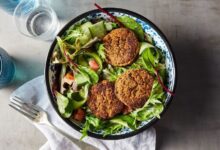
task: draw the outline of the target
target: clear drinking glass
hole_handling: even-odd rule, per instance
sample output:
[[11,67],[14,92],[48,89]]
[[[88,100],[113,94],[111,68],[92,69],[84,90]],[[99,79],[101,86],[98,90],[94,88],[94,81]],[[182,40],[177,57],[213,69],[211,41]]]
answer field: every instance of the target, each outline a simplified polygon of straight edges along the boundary
[[0,46],[0,88],[6,85],[11,82],[14,76],[15,71],[15,67],[13,62],[12,60],[5,50],[3,50]]
[[17,6],[14,11],[14,15],[13,13],[15,23],[18,29],[22,34],[33,38],[45,40],[53,40],[57,34],[59,28],[59,24],[57,16],[53,9],[50,6],[47,0],[21,0],[21,1]]

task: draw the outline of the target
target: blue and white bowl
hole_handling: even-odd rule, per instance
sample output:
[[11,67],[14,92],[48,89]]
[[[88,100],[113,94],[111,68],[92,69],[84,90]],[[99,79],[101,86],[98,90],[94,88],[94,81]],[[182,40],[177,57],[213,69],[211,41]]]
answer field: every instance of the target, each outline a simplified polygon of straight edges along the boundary
[[[176,66],[174,56],[171,47],[163,33],[150,21],[144,17],[138,14],[128,10],[116,8],[104,8],[109,12],[115,16],[123,16],[125,15],[130,17],[137,21],[143,27],[144,31],[150,35],[154,39],[155,45],[161,49],[163,54],[165,58],[166,68],[168,73],[167,80],[167,86],[170,91],[175,91],[176,81]],[[57,72],[57,68],[51,65],[51,58],[55,47],[57,43],[56,39],[52,44],[48,54],[45,71],[45,77],[48,93],[51,103],[58,114],[62,119],[72,127],[78,131],[82,130],[81,129],[82,125],[78,123],[73,120],[66,119],[61,117],[58,111],[58,109],[53,92],[52,93],[53,86],[56,81]],[[102,139],[120,139],[132,136],[137,134],[145,130],[154,124],[158,120],[157,118],[153,118],[150,120],[142,122],[138,129],[134,131],[128,128],[126,128],[122,131],[118,133],[104,137],[101,132],[97,133],[91,132],[88,133],[89,136]],[[65,32],[67,30],[73,25],[82,22],[86,20],[101,19],[99,18],[106,19],[110,17],[103,13],[98,10],[93,10],[85,13],[77,17],[72,20],[59,32],[58,36],[62,36]],[[170,103],[172,99],[172,95],[167,94],[164,106],[164,111],[160,114],[162,115],[167,108]]]

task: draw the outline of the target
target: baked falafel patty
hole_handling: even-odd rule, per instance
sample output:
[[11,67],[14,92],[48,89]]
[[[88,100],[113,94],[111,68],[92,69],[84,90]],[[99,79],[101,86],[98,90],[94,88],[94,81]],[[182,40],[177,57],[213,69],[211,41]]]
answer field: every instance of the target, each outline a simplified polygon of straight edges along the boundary
[[131,69],[122,74],[116,81],[115,86],[115,93],[118,99],[121,101],[130,108],[133,109],[142,107],[145,103],[149,97],[150,95],[154,79],[153,78],[148,72],[142,69]]
[[120,101],[119,101],[114,92],[114,83],[112,83],[106,80],[103,80],[103,81],[96,84],[91,87],[89,98],[87,102],[87,104],[92,113],[97,117],[103,119],[108,119],[114,117],[114,116],[122,111],[124,104]]
[[106,59],[107,63],[108,63],[114,66],[125,66],[131,64],[135,59],[139,52],[139,44],[138,40],[133,31],[130,30],[126,28],[118,28],[113,30],[104,37],[103,40],[105,49]]

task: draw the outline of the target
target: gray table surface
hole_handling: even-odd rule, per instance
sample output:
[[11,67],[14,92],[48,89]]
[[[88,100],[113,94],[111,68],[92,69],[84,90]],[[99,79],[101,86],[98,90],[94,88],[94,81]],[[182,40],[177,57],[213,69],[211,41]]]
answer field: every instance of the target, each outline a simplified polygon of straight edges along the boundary
[[[157,131],[157,149],[162,150],[216,150],[220,149],[220,95],[220,15],[220,0],[130,0],[111,1],[103,0],[99,0],[98,3],[105,7],[118,7],[131,10],[143,15],[152,21],[165,33],[171,44],[177,60],[178,76],[178,81],[176,95],[170,107],[159,122],[156,123],[155,127]],[[40,132],[36,129],[19,114],[8,107],[8,99],[11,92],[19,86],[29,80],[43,73],[44,66],[48,50],[50,43],[36,40],[25,37],[18,33],[12,20],[11,16],[0,10],[0,46],[7,50],[10,55],[14,58],[17,67],[16,78],[14,82],[9,86],[0,90],[0,149],[5,150],[5,149],[12,150],[16,148],[18,150],[31,150],[38,149],[46,140]],[[77,1],[65,0],[67,1],[55,0],[52,4],[62,22],[61,27],[72,18],[83,12],[94,8],[93,1],[85,0]]]

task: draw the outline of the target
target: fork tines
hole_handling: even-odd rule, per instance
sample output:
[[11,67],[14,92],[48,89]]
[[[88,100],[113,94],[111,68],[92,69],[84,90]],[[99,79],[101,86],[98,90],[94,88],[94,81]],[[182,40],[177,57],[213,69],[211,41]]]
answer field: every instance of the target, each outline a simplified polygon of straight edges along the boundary
[[10,102],[9,105],[9,106],[13,108],[28,118],[32,120],[34,120],[37,116],[40,111],[38,107],[32,104],[23,102],[20,97],[14,96],[16,97],[12,97]]

